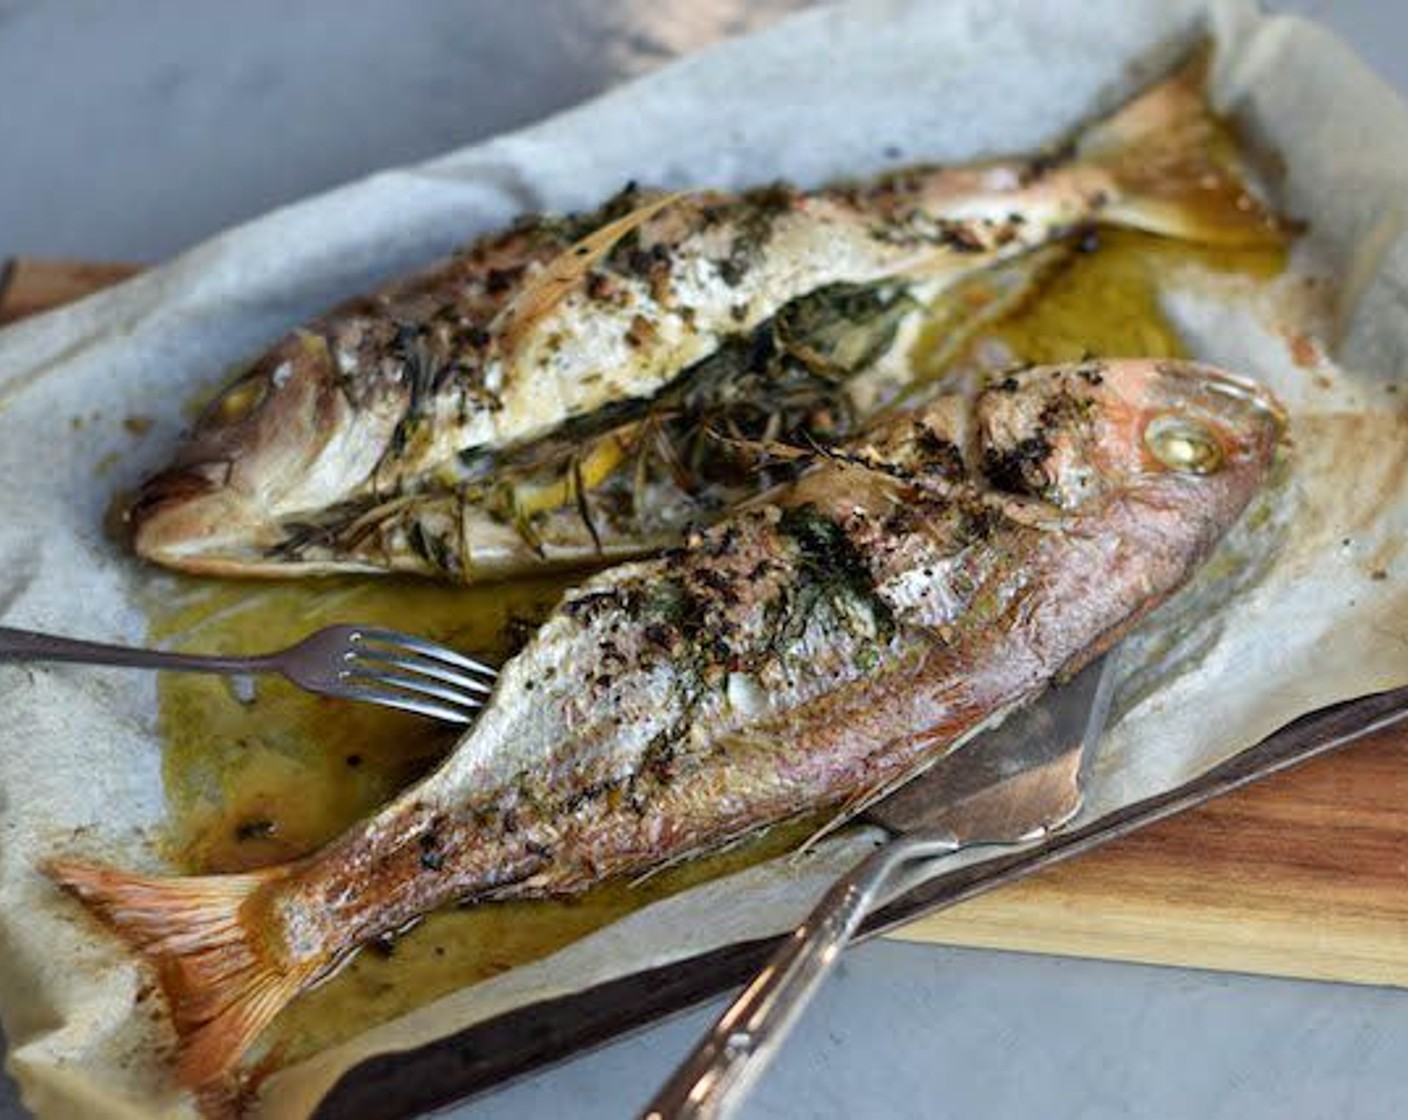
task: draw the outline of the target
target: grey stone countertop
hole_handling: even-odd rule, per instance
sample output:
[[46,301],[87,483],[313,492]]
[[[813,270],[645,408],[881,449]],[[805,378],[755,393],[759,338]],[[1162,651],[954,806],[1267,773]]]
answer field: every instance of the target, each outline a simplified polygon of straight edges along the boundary
[[[249,0],[236,6],[203,0],[0,2],[0,253],[154,262],[238,220],[375,169],[430,156],[543,116],[686,51],[767,23],[807,0],[423,0],[413,5],[367,0]],[[1390,990],[875,941],[851,952],[743,1113],[747,1117],[978,1117],[999,1120],[1063,1117],[1398,1118],[1408,1102],[1408,995]],[[717,1002],[454,1109],[452,1117],[620,1117],[638,1109],[722,1006]],[[1329,23],[1396,87],[1408,90],[1408,7],[1365,0],[1279,4]],[[12,1084],[0,1080],[0,1120],[26,1116]]]

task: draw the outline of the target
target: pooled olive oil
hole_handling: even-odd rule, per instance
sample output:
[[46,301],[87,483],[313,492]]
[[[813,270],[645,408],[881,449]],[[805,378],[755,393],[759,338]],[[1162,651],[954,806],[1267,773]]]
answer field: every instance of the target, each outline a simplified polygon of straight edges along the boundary
[[[169,856],[193,873],[233,872],[287,860],[313,850],[371,812],[442,758],[459,736],[456,728],[378,706],[311,695],[272,675],[246,679],[169,674],[159,680],[160,730],[165,746],[163,771],[169,808]],[[383,626],[419,635],[497,662],[547,611],[560,593],[561,581],[540,580],[507,587],[451,588],[399,579],[303,581],[280,584],[170,578],[164,579],[160,603],[152,609],[151,638],[184,650],[204,652],[262,652],[290,645],[322,626],[343,622]]]
[[[1160,307],[1160,293],[1170,276],[1199,272],[1214,276],[1240,276],[1252,280],[1269,280],[1285,267],[1284,248],[1231,249],[1198,246],[1142,232],[1114,229],[1103,230],[1062,268],[1044,280],[1030,298],[988,327],[964,352],[968,354],[984,342],[1001,344],[1013,364],[1043,364],[1078,361],[1088,357],[1186,357],[1184,348]],[[922,378],[941,377],[951,365],[950,354],[933,332],[921,332],[913,356]]]

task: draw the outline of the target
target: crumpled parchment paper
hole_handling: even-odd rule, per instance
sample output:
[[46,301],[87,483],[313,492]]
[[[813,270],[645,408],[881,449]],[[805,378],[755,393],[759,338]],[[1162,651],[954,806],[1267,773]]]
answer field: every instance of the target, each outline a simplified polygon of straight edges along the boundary
[[[122,641],[141,641],[146,624],[135,595],[149,575],[102,535],[108,500],[162,462],[183,424],[178,406],[240,359],[312,312],[533,208],[586,208],[631,178],[670,186],[747,185],[782,176],[808,185],[914,160],[958,160],[1036,148],[1075,122],[1114,105],[1206,27],[1217,39],[1213,87],[1252,145],[1281,154],[1271,188],[1281,208],[1310,222],[1290,275],[1261,291],[1243,283],[1169,283],[1168,309],[1194,354],[1269,382],[1293,412],[1294,464],[1274,514],[1230,543],[1249,559],[1240,577],[1202,580],[1134,644],[1119,718],[1103,745],[1083,820],[1188,779],[1311,708],[1408,681],[1408,585],[1399,546],[1408,528],[1408,426],[1397,390],[1408,349],[1408,240],[1403,233],[1408,160],[1408,110],[1339,43],[1301,20],[1260,17],[1248,3],[1187,0],[867,0],[797,16],[759,36],[718,47],[537,126],[410,169],[393,170],[279,211],[213,239],[162,268],[76,306],[0,332],[0,622]],[[25,1102],[43,1117],[188,1115],[192,1103],[171,1089],[161,1048],[170,1043],[151,1000],[136,1001],[145,975],[127,952],[35,871],[40,858],[77,847],[127,866],[160,869],[148,841],[164,817],[154,681],[129,673],[0,666],[0,1009]],[[661,901],[544,959],[456,993],[273,1076],[255,1110],[262,1117],[304,1116],[341,1070],[364,1056],[425,1041],[513,1007],[793,925],[831,879],[876,841],[864,832],[829,840],[801,862],[778,861]],[[136,414],[156,422],[137,448],[120,420]]]

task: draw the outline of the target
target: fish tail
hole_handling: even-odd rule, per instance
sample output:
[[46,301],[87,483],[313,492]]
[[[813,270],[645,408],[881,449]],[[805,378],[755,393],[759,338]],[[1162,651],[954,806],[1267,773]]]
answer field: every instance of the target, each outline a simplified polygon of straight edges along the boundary
[[1102,221],[1204,243],[1232,247],[1274,247],[1284,243],[1291,229],[1253,195],[1234,161],[1235,146],[1227,126],[1214,114],[1205,94],[1206,57],[1201,55],[1166,80],[1152,87],[1108,118],[1096,124],[1077,139],[1075,154],[1081,163],[1104,170],[1115,187],[1101,212]]
[[143,877],[81,861],[51,860],[44,868],[49,876],[80,899],[156,965],[181,1044],[178,1075],[188,1088],[208,1087],[227,1073],[266,1025],[316,975],[317,965],[282,962],[271,950],[273,941],[255,928],[247,904],[269,886],[288,875],[288,868],[276,868],[244,874],[165,879]]

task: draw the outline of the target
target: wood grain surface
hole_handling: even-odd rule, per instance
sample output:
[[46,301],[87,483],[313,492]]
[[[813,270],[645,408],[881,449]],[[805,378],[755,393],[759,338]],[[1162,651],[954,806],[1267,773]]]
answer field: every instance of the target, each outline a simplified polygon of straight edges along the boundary
[[1408,738],[1402,730],[1383,733],[1149,827],[1030,878],[910,924],[893,935],[907,939],[1310,978],[1408,986]]
[[77,299],[129,277],[140,269],[132,264],[42,260],[33,258],[15,258],[0,268],[0,325]]
[[[1024,880],[907,925],[890,935],[903,939],[1408,987],[1408,733],[1386,732],[1153,826]],[[22,259],[11,263],[0,280],[0,324],[66,302],[134,274],[134,266]]]

